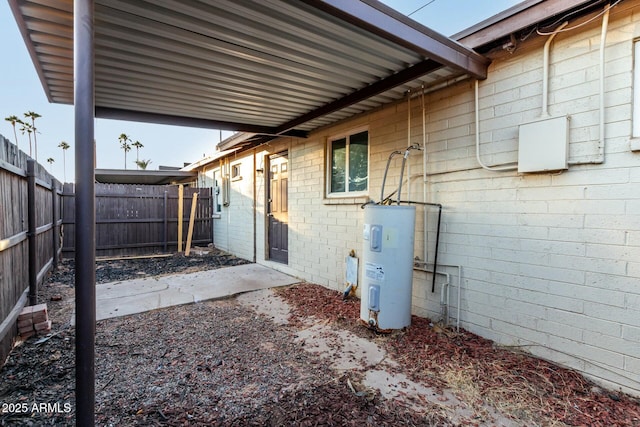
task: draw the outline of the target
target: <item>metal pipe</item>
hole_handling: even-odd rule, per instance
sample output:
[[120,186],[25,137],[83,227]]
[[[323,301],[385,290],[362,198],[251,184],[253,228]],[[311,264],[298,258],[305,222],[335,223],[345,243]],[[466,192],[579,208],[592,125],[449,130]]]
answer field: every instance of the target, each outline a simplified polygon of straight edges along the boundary
[[599,130],[598,153],[598,157],[592,160],[584,161],[570,161],[568,165],[597,164],[602,164],[605,160],[605,118],[605,104],[604,100],[605,94],[605,60],[606,40],[608,31],[609,13],[611,5],[607,3],[603,16],[600,42],[599,61]]
[[604,100],[605,90],[605,57],[606,41],[608,29],[609,15],[610,6],[609,4],[603,16],[601,35],[599,59],[600,59],[599,70],[600,74],[599,79],[600,104],[599,105],[599,117],[600,121],[599,125],[599,146],[598,144],[599,161],[604,163],[605,153],[605,104]]
[[[421,100],[422,114],[423,147],[423,203],[427,203],[428,194],[427,189],[427,161],[426,138],[426,111],[424,97],[424,86],[422,86]],[[423,224],[424,242],[423,257],[426,264],[428,257],[428,229],[428,212],[425,206],[423,210]],[[435,282],[435,272],[434,275],[432,285],[432,290]],[[434,264],[434,271],[436,269]]]
[[[407,150],[411,145],[411,92],[412,91],[408,90],[407,95]],[[408,175],[407,190],[410,198],[411,196],[411,167],[410,162],[407,166],[407,177]],[[401,173],[401,181],[403,175]],[[409,154],[404,154],[407,155]]]
[[[460,324],[460,298],[462,267],[461,265],[444,264],[440,264],[440,266],[445,267],[452,267],[458,269],[458,281],[457,285],[458,291],[457,301],[456,328],[459,332]],[[442,275],[447,275],[447,273],[440,271],[430,270],[426,268],[427,262],[421,262],[417,264],[423,264],[424,266],[423,268],[415,266],[414,269],[425,272],[430,273]],[[447,296],[447,301],[449,301],[449,296]]]
[[[437,267],[437,262],[439,243],[439,239],[441,220],[442,207],[441,205],[439,206],[438,217],[436,235],[436,240],[434,254],[434,271]],[[434,274],[432,281],[432,293],[435,292],[435,276]]]
[[404,173],[405,166],[408,155],[409,150],[407,149],[404,154],[403,157],[400,172],[398,188],[397,195],[397,205],[400,205],[401,197],[402,184]]
[[[397,192],[397,205],[400,205],[401,199],[401,192],[405,166],[411,150],[419,150],[421,149],[417,143],[408,147],[405,151],[403,155],[403,159],[401,167],[399,180],[399,184]],[[411,178],[408,174],[408,183],[410,182]]]
[[384,190],[387,176],[390,164],[393,157],[398,154],[404,154],[400,151],[396,150],[397,151],[394,151],[389,155],[385,170],[383,177],[380,202],[381,203],[385,200],[384,194]]
[[456,267],[458,267],[458,279],[457,300],[457,305],[456,326],[456,331],[459,332],[460,326],[460,315],[461,293],[461,284],[462,266],[460,265]]
[[96,311],[95,288],[95,172],[94,120],[95,106],[94,81],[94,0],[75,0],[74,5],[74,75],[75,79],[74,92],[75,120],[75,173],[76,191],[75,198],[76,220],[75,245],[76,335],[76,426],[90,426],[95,424],[95,333]]
[[[449,316],[448,311],[448,293],[450,277],[449,273],[445,273],[446,281],[441,284],[441,293],[440,297],[441,313],[445,326],[448,326],[448,320]],[[447,296],[447,300],[445,302],[445,291]]]
[[479,82],[477,79],[475,82],[475,89],[474,93],[475,103],[475,125],[476,159],[479,165],[484,169],[491,171],[510,171],[517,170],[518,166],[516,165],[489,166],[482,162],[480,154],[480,132],[479,128],[480,124],[479,111]]
[[568,21],[565,21],[550,35],[545,43],[543,50],[543,77],[542,102],[542,106],[541,117],[548,117],[548,91],[549,69],[549,57],[550,47],[551,43],[555,37],[564,27],[568,25]]

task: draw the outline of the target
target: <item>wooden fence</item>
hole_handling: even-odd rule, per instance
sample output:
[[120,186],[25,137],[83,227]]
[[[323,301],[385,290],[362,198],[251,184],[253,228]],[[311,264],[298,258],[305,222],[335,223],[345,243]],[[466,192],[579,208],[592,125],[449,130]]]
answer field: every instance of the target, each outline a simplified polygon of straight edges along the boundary
[[[192,245],[206,245],[212,242],[212,197],[210,188],[184,188],[183,209],[179,210],[179,185],[136,185],[114,184],[96,184],[95,190],[96,200],[96,256],[119,256],[174,252],[178,249],[178,216],[181,211],[183,228],[182,241],[186,243],[190,219],[193,194],[198,192],[193,230]],[[75,226],[74,184],[65,184],[63,195],[63,217],[64,233],[63,256],[73,256],[75,240]]]
[[23,306],[37,304],[37,286],[42,283],[45,276],[57,263],[60,253],[60,238],[62,185],[46,171],[42,165],[38,164],[9,141],[0,135],[0,364],[3,362],[11,348],[13,340],[17,334],[16,319]]

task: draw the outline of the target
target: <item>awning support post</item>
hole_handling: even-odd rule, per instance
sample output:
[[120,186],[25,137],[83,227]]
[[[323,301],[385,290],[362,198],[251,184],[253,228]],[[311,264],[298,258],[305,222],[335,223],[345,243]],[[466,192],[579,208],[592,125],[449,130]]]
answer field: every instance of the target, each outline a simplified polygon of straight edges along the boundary
[[75,135],[75,179],[76,183],[75,204],[76,216],[75,235],[76,347],[76,426],[93,426],[95,422],[95,334],[96,312],[95,279],[95,172],[94,157],[95,153],[94,136],[95,99],[94,86],[94,0],[74,0],[74,77]]

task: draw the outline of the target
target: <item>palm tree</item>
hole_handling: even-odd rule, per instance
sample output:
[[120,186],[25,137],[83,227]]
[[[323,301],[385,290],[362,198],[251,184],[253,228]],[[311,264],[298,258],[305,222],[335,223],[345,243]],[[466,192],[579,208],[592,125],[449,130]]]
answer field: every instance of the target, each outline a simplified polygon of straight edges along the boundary
[[70,148],[70,146],[67,142],[63,141],[57,146],[63,150],[63,174],[64,180],[66,183],[66,150]]
[[35,154],[35,158],[36,162],[38,160],[38,156],[37,141],[36,134],[35,119],[40,117],[42,116],[32,111],[28,111],[27,113],[24,113],[24,117],[31,118],[31,124],[33,129],[34,139]]
[[131,150],[131,145],[127,142],[131,142],[131,140],[128,135],[122,133],[119,137],[120,144],[120,148],[123,149],[124,153],[124,157],[125,171],[127,168],[127,163],[126,159],[127,155],[127,152]]
[[47,162],[51,165],[50,168],[50,173],[52,173],[51,167],[55,160],[51,157],[50,156],[47,160]]
[[136,140],[135,142],[131,144],[132,146],[136,148],[136,162],[135,162],[140,168],[140,165],[138,165],[139,157],[139,149],[144,147],[144,145],[140,142]]
[[150,160],[146,160],[142,159],[144,160],[136,160],[135,162],[138,167],[143,170],[146,170],[149,164],[153,162],[149,159]]
[[35,131],[32,125],[28,123],[23,122],[19,122],[21,123],[21,133],[24,135],[25,132],[27,132],[29,141],[29,156],[32,157],[32,148],[31,133]]
[[10,122],[13,128],[16,147],[19,149],[17,136],[16,129],[16,123],[20,124],[22,123],[20,119],[16,116],[15,115],[11,115],[11,116],[5,118],[6,121]]

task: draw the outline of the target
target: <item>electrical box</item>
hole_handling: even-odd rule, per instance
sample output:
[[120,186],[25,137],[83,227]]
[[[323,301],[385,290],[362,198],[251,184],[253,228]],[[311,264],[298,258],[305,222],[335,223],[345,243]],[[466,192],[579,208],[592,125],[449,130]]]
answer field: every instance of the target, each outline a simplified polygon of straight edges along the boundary
[[569,139],[569,116],[562,116],[558,117],[551,117],[520,125],[519,134],[518,172],[524,173],[552,171],[568,169]]

